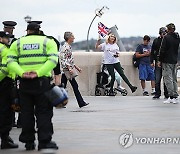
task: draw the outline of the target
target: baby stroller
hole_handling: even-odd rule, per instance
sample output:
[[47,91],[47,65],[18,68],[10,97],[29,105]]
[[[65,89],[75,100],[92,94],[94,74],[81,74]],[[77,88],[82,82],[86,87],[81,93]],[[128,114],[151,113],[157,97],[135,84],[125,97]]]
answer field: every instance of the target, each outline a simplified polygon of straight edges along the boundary
[[[109,76],[108,71],[107,73],[106,69],[104,64],[102,67],[102,72],[96,73],[97,75],[97,84],[95,88],[95,96],[102,96],[100,95],[104,96],[102,95],[108,96],[109,94],[110,89]],[[117,86],[119,87],[113,89],[113,90],[116,96],[117,92],[120,92],[122,96],[126,96],[128,93],[126,89],[120,86]],[[120,75],[117,73],[116,71],[117,75]],[[116,77],[116,74],[115,75]]]

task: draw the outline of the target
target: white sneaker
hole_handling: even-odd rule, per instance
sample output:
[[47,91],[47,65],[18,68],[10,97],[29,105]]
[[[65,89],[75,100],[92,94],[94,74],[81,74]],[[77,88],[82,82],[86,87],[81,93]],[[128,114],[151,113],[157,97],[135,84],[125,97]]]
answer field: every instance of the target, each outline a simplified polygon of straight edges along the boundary
[[172,101],[173,104],[178,104],[179,102],[177,98],[173,98]]
[[118,89],[124,90],[125,88],[121,86],[117,86],[117,90]]
[[168,104],[173,103],[173,99],[170,98],[170,96],[167,100],[163,101],[164,104]]

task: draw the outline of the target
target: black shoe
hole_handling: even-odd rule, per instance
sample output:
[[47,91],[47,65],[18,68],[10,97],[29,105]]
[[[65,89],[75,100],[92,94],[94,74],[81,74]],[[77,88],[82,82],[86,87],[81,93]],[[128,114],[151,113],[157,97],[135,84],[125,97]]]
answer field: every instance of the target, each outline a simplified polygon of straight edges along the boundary
[[1,145],[1,149],[11,149],[18,148],[18,144],[13,143],[7,140],[5,141],[2,140]]
[[168,99],[169,97],[170,96],[166,95],[165,94],[164,99]]
[[133,86],[130,88],[131,90],[133,94],[137,89],[137,87],[135,86]]
[[165,95],[164,99],[168,99],[170,97],[166,97]]
[[85,106],[89,105],[89,103],[84,103],[83,105],[79,106],[81,108]]
[[159,99],[160,97],[160,95],[156,95],[152,98],[155,99]]
[[149,95],[147,91],[144,91],[143,94],[143,96],[149,96]]
[[35,146],[37,145],[33,142],[29,142],[31,143],[27,143],[26,142],[25,147],[27,151],[34,150],[35,150]]
[[39,143],[38,148],[38,150],[47,149],[53,149],[57,150],[58,148],[57,144],[54,142],[52,141],[48,143]]

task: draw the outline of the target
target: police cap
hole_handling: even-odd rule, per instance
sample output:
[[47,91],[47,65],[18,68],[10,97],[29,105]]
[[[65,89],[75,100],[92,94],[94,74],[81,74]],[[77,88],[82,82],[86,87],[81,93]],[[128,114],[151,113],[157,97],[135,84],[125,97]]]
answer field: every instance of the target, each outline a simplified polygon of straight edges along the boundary
[[3,22],[2,22],[4,26],[4,28],[11,28],[15,29],[15,26],[18,24],[14,21],[5,21]]
[[10,34],[8,32],[0,31],[0,37],[4,37],[9,38],[10,36]]
[[28,21],[28,23],[36,23],[40,25],[42,22],[43,21]]
[[30,23],[27,25],[27,30],[39,30],[40,29],[40,25],[34,22]]

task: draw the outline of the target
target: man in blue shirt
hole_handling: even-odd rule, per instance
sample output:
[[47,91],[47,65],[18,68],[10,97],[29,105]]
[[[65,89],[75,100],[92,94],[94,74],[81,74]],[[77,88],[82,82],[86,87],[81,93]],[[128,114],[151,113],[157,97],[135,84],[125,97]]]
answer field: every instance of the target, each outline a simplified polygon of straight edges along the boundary
[[151,46],[149,45],[150,39],[151,38],[147,35],[145,35],[143,39],[143,44],[141,44],[137,47],[136,52],[136,57],[139,58],[140,58],[139,71],[139,79],[141,80],[141,84],[143,91],[143,95],[145,96],[149,96],[147,89],[146,91],[146,86],[145,81],[151,81],[152,93],[150,94],[155,94],[155,83],[154,79],[155,81],[154,70],[154,66],[151,66],[150,57],[151,50]]

